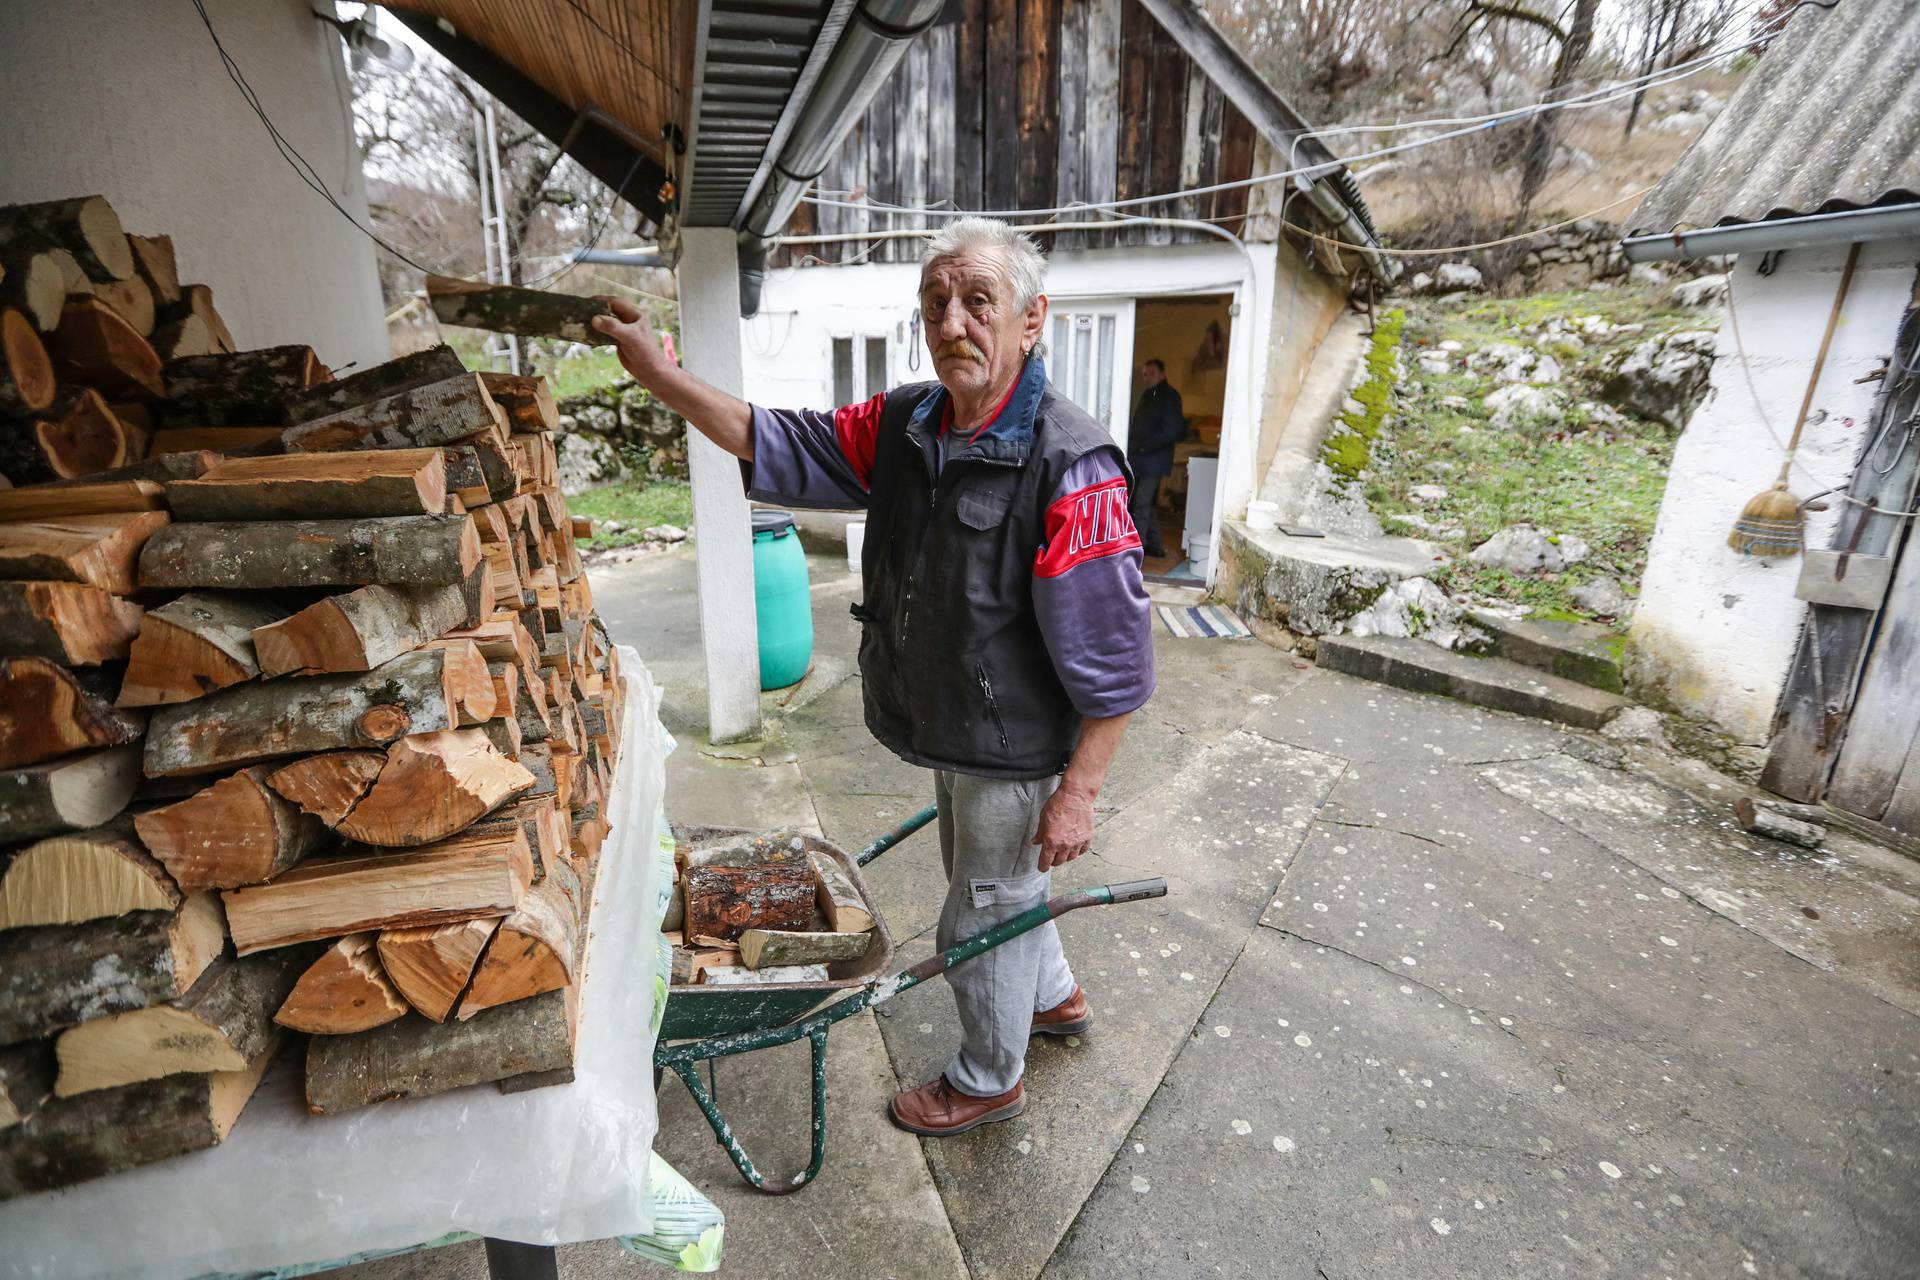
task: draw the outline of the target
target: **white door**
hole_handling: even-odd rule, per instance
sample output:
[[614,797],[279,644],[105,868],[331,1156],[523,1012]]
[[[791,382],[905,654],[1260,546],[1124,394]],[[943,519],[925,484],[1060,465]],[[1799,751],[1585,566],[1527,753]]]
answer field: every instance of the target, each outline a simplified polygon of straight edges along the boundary
[[1107,428],[1117,443],[1125,449],[1130,411],[1126,398],[1131,384],[1132,304],[1130,300],[1104,303],[1063,302],[1049,313],[1048,368],[1051,383]]

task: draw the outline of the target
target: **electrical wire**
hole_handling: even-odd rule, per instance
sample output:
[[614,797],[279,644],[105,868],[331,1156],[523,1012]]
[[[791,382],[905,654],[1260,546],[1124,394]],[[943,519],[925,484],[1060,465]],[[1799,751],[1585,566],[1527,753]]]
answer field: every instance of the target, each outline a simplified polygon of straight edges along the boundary
[[[1441,256],[1493,248],[1525,240],[1549,232],[1567,227],[1598,214],[1639,199],[1651,191],[1656,184],[1651,184],[1629,194],[1575,216],[1496,239],[1470,244],[1440,247],[1396,249],[1381,246],[1377,252],[1393,257]],[[1346,249],[1355,248],[1352,244],[1296,226],[1290,229],[1306,238]]]

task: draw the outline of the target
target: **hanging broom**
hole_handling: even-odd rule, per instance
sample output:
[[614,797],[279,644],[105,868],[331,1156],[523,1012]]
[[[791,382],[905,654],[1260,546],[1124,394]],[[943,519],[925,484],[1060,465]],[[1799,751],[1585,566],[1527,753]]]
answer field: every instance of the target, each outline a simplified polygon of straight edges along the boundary
[[1858,242],[1851,245],[1815,362],[1787,447],[1777,480],[1773,486],[1748,502],[1728,537],[1727,544],[1739,554],[1778,557],[1797,555],[1803,548],[1804,517],[1803,502],[1788,489],[1790,470],[1850,285],[1861,246]]

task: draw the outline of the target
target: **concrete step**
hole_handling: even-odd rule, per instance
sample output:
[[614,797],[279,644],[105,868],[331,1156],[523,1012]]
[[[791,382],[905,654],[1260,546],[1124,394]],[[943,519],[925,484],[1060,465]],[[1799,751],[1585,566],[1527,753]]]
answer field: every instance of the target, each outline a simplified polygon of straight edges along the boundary
[[1585,729],[1598,729],[1631,703],[1621,697],[1500,657],[1471,657],[1414,638],[1325,636],[1318,641],[1318,661],[1322,667],[1401,688],[1453,697],[1477,705],[1554,721]]
[[1335,534],[1318,538],[1290,536],[1278,531],[1255,530],[1236,520],[1223,523],[1222,554],[1214,589],[1244,616],[1256,615],[1312,636],[1331,632],[1378,597],[1382,590],[1406,578],[1424,576],[1446,560],[1443,552],[1432,544],[1406,538],[1358,538]]
[[1601,624],[1577,620],[1511,619],[1476,609],[1471,617],[1493,635],[1492,656],[1506,659],[1607,692],[1622,693],[1625,687],[1622,665],[1625,635]]

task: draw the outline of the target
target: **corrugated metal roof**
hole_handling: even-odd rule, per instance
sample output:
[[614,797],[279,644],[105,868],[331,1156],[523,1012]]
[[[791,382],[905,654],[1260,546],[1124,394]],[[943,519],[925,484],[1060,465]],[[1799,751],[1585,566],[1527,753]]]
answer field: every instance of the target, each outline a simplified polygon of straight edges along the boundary
[[1629,235],[1651,234],[1870,206],[1892,200],[1920,199],[1920,7],[1911,0],[1842,0],[1833,10],[1810,4],[1797,12],[1728,105],[1628,219]]

